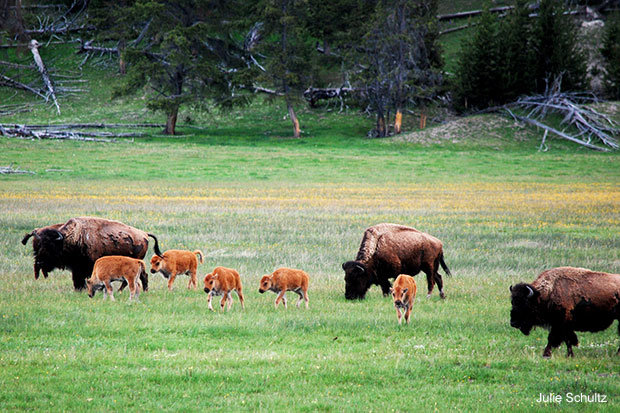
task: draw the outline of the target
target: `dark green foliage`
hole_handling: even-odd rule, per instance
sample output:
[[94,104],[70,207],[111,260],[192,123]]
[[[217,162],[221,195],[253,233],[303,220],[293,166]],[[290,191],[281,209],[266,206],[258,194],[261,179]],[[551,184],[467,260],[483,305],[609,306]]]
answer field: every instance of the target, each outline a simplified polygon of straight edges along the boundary
[[[132,93],[146,85],[149,96],[147,105],[150,109],[165,112],[168,118],[166,133],[173,134],[180,105],[187,102],[198,103],[210,99],[220,104],[229,106],[236,103],[245,103],[248,97],[243,94],[233,94],[232,90],[246,74],[249,69],[245,62],[243,49],[235,43],[230,35],[230,21],[234,19],[236,2],[213,0],[186,0],[173,3],[161,0],[140,0],[118,10],[127,16],[121,21],[122,29],[110,28],[114,33],[120,33],[126,42],[121,58],[127,61],[128,66],[126,83],[114,95]],[[135,39],[127,41],[129,32]]]
[[617,13],[607,20],[603,37],[603,45],[601,52],[604,58],[605,78],[604,76],[606,91],[612,99],[620,99],[620,14]]
[[585,58],[578,48],[575,24],[569,16],[563,15],[563,10],[557,2],[550,0],[544,0],[537,11],[538,17],[529,18],[530,11],[525,1],[518,1],[515,9],[506,19],[501,19],[485,10],[471,38],[465,42],[460,53],[455,82],[455,106],[461,109],[481,108],[509,102],[524,94],[544,92],[549,80],[562,76],[562,87],[566,90],[578,90],[585,87],[586,71]]
[[381,137],[387,135],[386,119],[391,111],[395,113],[434,95],[436,86],[441,83],[440,69],[442,64],[437,40],[436,9],[436,0],[383,0],[378,2],[374,15],[367,26],[367,30],[358,53],[352,54],[352,64],[362,63],[357,79],[365,90],[370,107],[377,115],[376,135]]
[[562,15],[564,10],[559,2],[552,0],[545,0],[540,2],[539,16],[533,22],[533,29],[531,45],[535,57],[534,61],[535,65],[534,73],[536,85],[534,91],[541,92],[545,91],[547,79],[553,80],[557,76],[562,76],[562,86],[564,90],[579,90],[585,88],[586,72],[585,58],[578,46],[577,39],[578,31],[575,24],[570,17]]

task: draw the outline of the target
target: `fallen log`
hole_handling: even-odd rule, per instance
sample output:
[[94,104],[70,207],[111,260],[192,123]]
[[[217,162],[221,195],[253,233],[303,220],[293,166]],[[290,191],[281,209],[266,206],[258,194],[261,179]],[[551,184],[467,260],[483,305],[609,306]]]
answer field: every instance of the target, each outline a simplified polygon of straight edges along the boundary
[[[441,21],[444,20],[448,20],[464,18],[480,15],[482,14],[483,10],[474,10],[470,11],[466,11],[462,12],[452,13],[441,15],[437,15],[437,19]],[[507,11],[514,9],[514,6],[504,6],[500,7],[490,8],[489,11],[493,13],[499,13]]]
[[31,65],[26,65],[20,64],[4,61],[0,61],[0,66],[3,66],[16,69],[35,69],[35,66]]
[[0,126],[0,135],[11,138],[26,139],[48,139],[71,140],[94,142],[117,142],[113,139],[106,139],[91,137],[86,134],[78,132],[45,130],[32,130],[22,125],[16,128]]
[[311,107],[315,107],[317,101],[335,98],[343,98],[346,94],[359,91],[360,90],[348,87],[330,88],[314,88],[310,87],[303,92],[303,97],[309,102]]
[[25,125],[19,125],[15,124],[11,125],[5,124],[0,124],[0,127],[17,127],[24,126],[31,129],[64,129],[87,128],[100,129],[111,128],[161,128],[166,125],[160,124],[146,123],[128,124],[117,124],[95,123],[77,123],[75,124],[51,124],[45,125],[41,124]]
[[12,164],[8,166],[0,166],[0,174],[35,174],[35,172],[26,170],[24,170],[17,168],[13,168],[13,164]]
[[34,38],[29,45],[29,49],[31,50],[35,62],[46,86],[50,93],[57,110],[57,113],[60,114],[60,108],[57,100],[55,91],[46,68],[40,56],[38,49],[40,45]]
[[42,94],[36,90],[22,83],[8,77],[0,74],[0,86],[5,86],[28,91],[46,100],[47,102],[47,97]]

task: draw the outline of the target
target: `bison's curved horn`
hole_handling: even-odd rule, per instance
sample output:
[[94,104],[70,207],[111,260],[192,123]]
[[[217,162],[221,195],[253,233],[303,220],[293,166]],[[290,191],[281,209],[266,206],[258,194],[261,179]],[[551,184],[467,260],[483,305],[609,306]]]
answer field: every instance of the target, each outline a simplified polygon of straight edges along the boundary
[[63,240],[63,236],[61,232],[60,231],[56,231],[57,233],[56,241]]
[[510,284],[509,291],[512,292],[513,288],[512,284],[511,286]]
[[529,291],[527,298],[529,298],[533,296],[534,294],[534,290],[528,285],[526,285],[526,287]]
[[357,263],[356,262],[355,267],[360,269],[363,272],[367,271],[366,270],[366,268],[362,265]]

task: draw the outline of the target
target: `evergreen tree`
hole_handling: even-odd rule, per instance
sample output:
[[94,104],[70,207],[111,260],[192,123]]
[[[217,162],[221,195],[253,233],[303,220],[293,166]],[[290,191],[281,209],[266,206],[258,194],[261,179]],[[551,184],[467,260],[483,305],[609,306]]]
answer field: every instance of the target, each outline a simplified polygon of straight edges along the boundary
[[586,85],[586,68],[585,57],[578,46],[576,25],[571,17],[563,14],[564,9],[560,3],[554,0],[541,0],[538,16],[534,21],[531,46],[534,51],[534,76],[536,85],[534,90],[538,92],[544,92],[548,82],[562,75],[562,88],[566,90],[576,90],[583,89]]
[[604,59],[604,63],[605,73],[604,78],[606,90],[612,99],[620,99],[620,14],[616,13],[607,20],[603,37],[603,43],[601,51]]
[[377,115],[377,123],[375,131],[376,136],[386,136],[388,132],[387,123],[390,110],[395,114],[394,133],[400,133],[402,112],[405,107],[416,100],[432,96],[435,88],[441,81],[440,73],[441,61],[437,43],[436,8],[436,0],[382,0],[377,5],[374,16],[362,44],[364,68],[360,75],[361,80],[366,87],[367,95],[371,107]]
[[502,57],[500,51],[499,25],[496,17],[491,14],[487,5],[482,14],[479,24],[474,31],[473,36],[464,42],[459,55],[459,62],[456,72],[456,83],[455,98],[457,107],[467,109],[484,107],[502,101]]
[[277,95],[281,95],[285,102],[288,114],[293,125],[293,136],[299,138],[301,131],[299,121],[294,109],[294,102],[300,99],[302,90],[310,84],[313,71],[313,58],[316,56],[312,41],[309,37],[307,30],[307,7],[305,0],[263,0],[258,3],[256,11],[257,18],[263,23],[264,39],[259,45],[259,49],[265,57],[265,72],[258,78],[262,82],[268,82],[275,90]]
[[[244,63],[242,51],[232,40],[230,33],[230,22],[235,13],[236,1],[224,0],[184,0],[173,2],[162,0],[139,0],[123,10],[128,16],[125,22],[147,31],[139,43],[128,43],[124,53],[128,68],[126,81],[122,88],[116,91],[116,95],[127,94],[147,85],[151,92],[147,105],[150,109],[164,112],[167,118],[164,134],[174,134],[180,106],[185,103],[211,99],[222,104],[244,103],[244,95],[231,95],[231,89],[248,68]],[[124,33],[131,29],[125,28]]]

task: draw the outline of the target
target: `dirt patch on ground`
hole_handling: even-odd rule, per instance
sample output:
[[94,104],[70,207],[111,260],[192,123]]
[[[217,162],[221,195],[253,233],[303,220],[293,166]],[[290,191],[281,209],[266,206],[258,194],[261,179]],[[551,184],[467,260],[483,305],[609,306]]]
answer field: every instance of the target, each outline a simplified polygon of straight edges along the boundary
[[441,125],[427,128],[426,129],[399,135],[392,138],[393,142],[409,142],[429,145],[434,144],[473,142],[484,145],[493,146],[511,141],[522,141],[530,139],[533,131],[507,118],[497,115],[489,114],[485,115],[471,116],[463,118],[456,118]]

